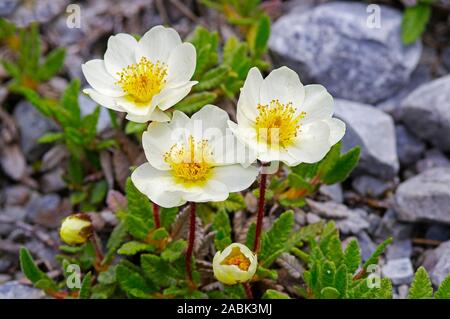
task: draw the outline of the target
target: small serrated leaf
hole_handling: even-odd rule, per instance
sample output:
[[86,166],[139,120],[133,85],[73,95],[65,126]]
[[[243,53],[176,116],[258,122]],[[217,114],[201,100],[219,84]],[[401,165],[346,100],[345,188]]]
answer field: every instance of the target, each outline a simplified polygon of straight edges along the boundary
[[433,294],[433,290],[431,282],[429,276],[427,272],[424,267],[419,267],[416,273],[410,288],[408,296],[409,299],[423,299],[432,298]]

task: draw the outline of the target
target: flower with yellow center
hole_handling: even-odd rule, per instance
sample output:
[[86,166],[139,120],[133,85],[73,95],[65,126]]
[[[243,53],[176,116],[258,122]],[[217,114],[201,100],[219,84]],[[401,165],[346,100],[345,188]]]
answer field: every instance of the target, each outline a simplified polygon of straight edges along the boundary
[[173,207],[182,205],[188,201],[193,202],[224,201],[230,193],[247,189],[254,181],[258,173],[256,168],[250,165],[244,166],[243,156],[238,156],[236,148],[243,145],[237,141],[231,132],[227,128],[228,114],[214,105],[206,105],[190,118],[182,112],[175,111],[172,120],[168,123],[152,122],[141,139],[148,162],[141,165],[132,173],[131,178],[136,187],[153,202],[163,207]]
[[198,82],[191,81],[196,65],[196,51],[191,43],[182,43],[180,36],[174,29],[157,26],[151,29],[138,41],[130,35],[121,33],[109,38],[106,52],[103,60],[99,59],[91,60],[82,65],[82,71],[91,87],[84,90],[94,101],[107,108],[127,113],[127,120],[143,123],[149,121],[168,121],[169,117],[164,112],[185,97],[190,91],[192,86]]
[[60,232],[60,236],[63,241],[69,245],[75,245],[84,243],[92,236],[93,232],[93,226],[90,219],[87,215],[83,214],[74,214],[64,219],[61,225]]
[[252,149],[254,156],[263,162],[282,161],[291,167],[303,162],[313,163],[321,160],[335,143],[341,139],[345,132],[345,123],[333,117],[333,98],[322,85],[309,85],[303,86],[297,74],[292,70],[286,67],[282,67],[273,71],[264,79],[257,68],[251,68],[240,94],[237,107],[237,124],[229,120],[229,126],[238,139]]
[[220,251],[216,253],[213,259],[213,266],[214,276],[221,282],[228,285],[233,285],[239,283],[249,282],[253,277],[257,269],[257,257],[247,246],[237,243],[233,243],[220,252]]

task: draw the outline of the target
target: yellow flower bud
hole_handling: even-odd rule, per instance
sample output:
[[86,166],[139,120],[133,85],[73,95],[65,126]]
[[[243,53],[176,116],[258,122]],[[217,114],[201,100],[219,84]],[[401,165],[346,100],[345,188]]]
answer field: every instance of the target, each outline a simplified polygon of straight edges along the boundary
[[213,269],[215,277],[221,282],[228,285],[232,285],[249,281],[253,278],[257,268],[257,256],[247,247],[239,243],[233,243],[227,247],[221,252],[216,253],[213,260]]
[[88,215],[82,214],[76,214],[68,217],[63,220],[60,231],[60,236],[63,241],[68,244],[71,245],[83,244],[90,238],[93,233],[93,227],[90,219]]

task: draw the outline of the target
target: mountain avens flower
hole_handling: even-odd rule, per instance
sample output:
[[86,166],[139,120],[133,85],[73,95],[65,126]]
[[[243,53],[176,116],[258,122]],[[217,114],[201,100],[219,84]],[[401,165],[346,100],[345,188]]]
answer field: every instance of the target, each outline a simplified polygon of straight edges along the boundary
[[132,36],[122,33],[110,37],[103,60],[98,59],[91,60],[82,65],[82,71],[91,87],[84,90],[94,101],[107,108],[127,113],[127,120],[143,123],[149,121],[168,121],[169,117],[164,112],[182,99],[190,92],[191,88],[196,82],[190,80],[195,70],[196,64],[196,52],[194,46],[189,43],[182,43],[180,36],[174,29],[161,26],[156,26],[151,29],[138,41]]
[[83,214],[75,214],[70,216],[69,216],[63,220],[60,230],[60,236],[63,241],[69,245],[73,245],[82,244],[86,242],[93,234],[93,226],[90,219],[87,215]]
[[153,202],[163,207],[170,207],[179,206],[187,202],[223,201],[228,197],[230,192],[237,192],[248,188],[255,180],[258,170],[253,166],[244,167],[239,160],[234,148],[230,147],[224,150],[225,142],[232,140],[236,141],[233,135],[227,128],[228,115],[224,110],[212,105],[206,105],[190,118],[182,112],[175,111],[171,122],[167,123],[152,122],[142,136],[142,141],[146,157],[148,162],[140,166],[132,173],[131,178],[136,187]]
[[333,98],[322,85],[309,85],[303,86],[297,74],[292,70],[286,67],[282,67],[273,71],[264,79],[257,68],[252,68],[249,72],[238,101],[237,110],[237,124],[230,121],[229,125],[237,137],[255,152],[257,158],[263,162],[281,161],[290,166],[295,166],[302,162],[313,163],[322,159],[334,144],[342,138],[345,132],[345,124],[338,119],[333,118]]
[[257,269],[257,257],[249,248],[242,244],[238,243],[233,243],[220,252],[220,251],[216,253],[213,259],[213,269],[215,278],[224,284],[231,285],[239,283],[244,283],[250,281],[253,277]]

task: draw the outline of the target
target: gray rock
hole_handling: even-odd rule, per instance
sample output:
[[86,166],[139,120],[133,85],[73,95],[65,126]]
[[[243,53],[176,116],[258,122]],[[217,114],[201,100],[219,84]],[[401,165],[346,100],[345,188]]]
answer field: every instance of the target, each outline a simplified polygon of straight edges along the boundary
[[[80,94],[78,98],[82,116],[85,116],[94,112],[96,107],[97,107],[97,103],[85,95],[84,94]],[[97,132],[101,132],[107,128],[111,127],[111,122],[110,117],[106,108],[102,107],[100,108],[100,112],[99,119],[97,125]]]
[[25,217],[26,213],[26,211],[20,206],[7,206],[0,210],[0,218],[5,219],[5,221],[4,222],[0,222],[0,236],[6,236],[10,234],[12,230],[14,230],[16,227],[14,223],[18,221],[23,221]]
[[42,192],[47,193],[58,192],[62,190],[66,189],[67,186],[65,181],[64,181],[63,177],[65,173],[63,168],[61,167],[60,167],[53,170],[44,174],[40,179],[42,190]]
[[393,187],[392,183],[387,182],[367,175],[363,175],[355,178],[352,183],[352,186],[360,195],[376,197],[379,197],[385,193],[385,192]]
[[306,216],[306,220],[308,224],[313,224],[317,223],[321,221],[321,218],[317,215],[313,213],[307,213]]
[[437,149],[432,149],[427,151],[426,150],[424,158],[420,160],[416,163],[416,168],[418,172],[423,172],[432,168],[442,167],[446,168],[450,168],[450,161],[442,152]]
[[445,67],[449,70],[450,70],[450,46],[443,50],[442,57],[442,61]]
[[30,190],[28,187],[21,185],[13,185],[15,186],[10,186],[5,189],[4,192],[5,202],[5,206],[10,206],[21,205],[25,204],[30,197]]
[[389,260],[397,259],[402,258],[410,258],[412,254],[413,246],[412,247],[412,242],[409,238],[404,240],[396,240],[390,245],[386,248],[386,259]]
[[444,151],[450,151],[450,123],[450,75],[435,80],[426,84],[420,86],[404,99],[400,107],[400,115],[402,120],[410,131],[419,137],[430,142]]
[[0,16],[7,16],[11,14],[15,9],[17,7],[18,1],[19,0],[4,0],[0,2]]
[[400,285],[407,284],[411,283],[414,273],[411,261],[409,258],[402,258],[390,260],[382,267],[382,271],[383,275],[391,279],[392,283],[395,285]]
[[6,258],[6,256],[4,256],[0,255],[0,274],[2,273],[6,273],[8,270],[12,265],[12,261]]
[[395,239],[401,240],[402,239],[409,239],[415,227],[412,224],[402,223],[398,221],[397,215],[395,211],[389,208],[383,216],[379,225],[377,229],[375,230],[374,235],[378,238],[383,240],[391,236]]
[[426,148],[426,145],[420,140],[413,135],[402,125],[397,125],[395,129],[396,135],[396,144],[398,157],[401,164],[407,166],[412,164],[419,160]]
[[334,96],[356,101],[375,103],[391,96],[407,83],[420,58],[421,52],[421,44],[417,43],[407,47],[403,46],[400,37],[400,29],[402,17],[401,12],[385,6],[381,6],[381,27],[368,28],[368,20],[367,5],[362,3],[348,2],[333,2],[320,5],[312,9],[301,12],[293,10],[291,14],[281,17],[273,26],[269,42],[269,46],[275,56],[275,60],[278,64],[287,65],[299,71],[302,79],[307,82],[318,82],[326,86]]
[[448,241],[443,243],[434,250],[433,254],[437,261],[434,265],[430,270],[430,277],[432,281],[435,286],[439,286],[444,279],[450,274],[450,241]]
[[20,144],[26,158],[30,161],[35,161],[44,153],[48,146],[42,144],[38,144],[37,141],[41,136],[50,131],[54,131],[58,128],[53,122],[42,116],[28,101],[20,101],[14,109],[13,116],[20,130]]
[[28,286],[19,283],[15,281],[11,281],[4,284],[0,285],[0,299],[42,299],[45,297],[45,293],[41,290]]
[[425,234],[426,239],[442,241],[442,242],[446,241],[450,239],[450,227],[447,227],[443,225],[437,224],[433,225],[431,225],[427,230]]
[[48,194],[43,196],[38,195],[31,199],[25,208],[27,213],[26,217],[30,222],[49,228],[55,228],[59,226],[61,221],[65,216],[64,212],[61,209],[61,199],[59,195],[55,194]]
[[369,223],[369,225],[368,232],[373,235],[381,224],[382,218],[378,215],[374,213],[370,214],[369,213],[367,220]]
[[368,173],[377,177],[384,179],[393,179],[399,171],[399,164],[397,156],[395,130],[394,123],[391,116],[369,105],[343,100],[336,99],[335,102],[335,116],[343,120],[347,124],[346,133],[343,139],[343,148],[345,151],[355,146],[361,146],[361,155],[357,170]]
[[343,201],[343,194],[342,185],[339,183],[331,185],[326,185],[324,184],[320,186],[319,191],[321,194],[326,196],[332,200],[333,201],[338,203],[342,203]]
[[400,184],[395,195],[395,209],[400,220],[411,222],[433,222],[446,223],[450,224],[450,168],[435,168],[426,171],[414,177],[407,180]]

